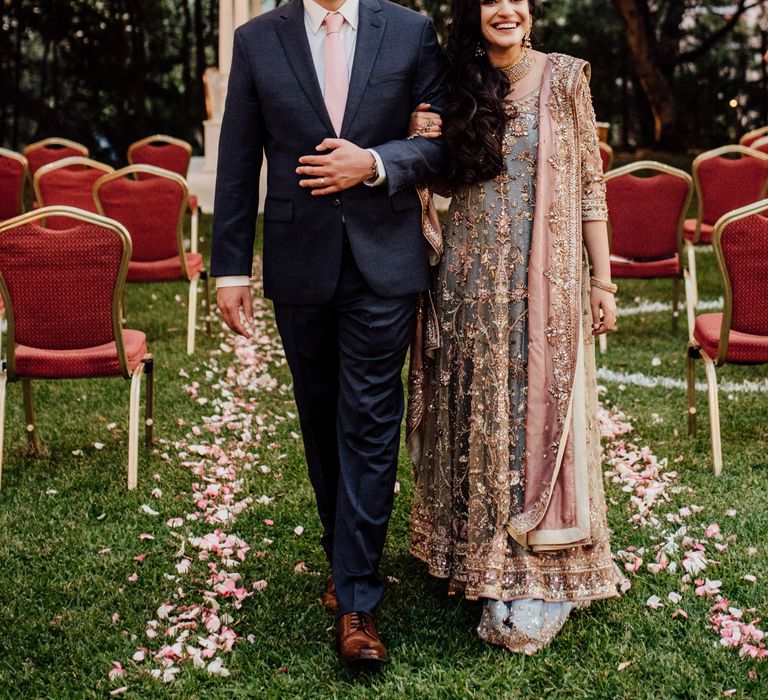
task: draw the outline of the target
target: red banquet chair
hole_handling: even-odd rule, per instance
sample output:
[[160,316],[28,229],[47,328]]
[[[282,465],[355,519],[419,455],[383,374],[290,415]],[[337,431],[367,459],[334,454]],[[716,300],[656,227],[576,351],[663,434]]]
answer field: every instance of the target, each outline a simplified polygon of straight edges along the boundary
[[764,135],[753,141],[749,147],[755,150],[759,151],[763,153],[768,154],[768,135]]
[[603,173],[606,173],[612,166],[614,159],[614,153],[612,148],[606,143],[602,142],[598,142],[602,166]]
[[[41,206],[66,205],[94,213],[98,211],[93,196],[94,182],[106,173],[115,172],[112,167],[84,157],[77,156],[63,159],[41,167],[34,175],[33,184],[36,202]],[[46,227],[56,229],[65,229],[72,227],[72,222],[63,217],[53,217],[46,222]]]
[[[146,336],[143,332],[121,328],[119,307],[131,252],[130,236],[121,225],[106,218],[73,208],[60,206],[42,208],[0,224],[0,292],[6,304],[8,346],[0,377],[0,475],[2,466],[6,382],[22,380],[28,440],[33,450],[39,454],[31,381],[42,379],[75,379],[118,376],[131,380],[129,417],[128,488],[133,490],[137,486],[140,388],[142,375],[147,377],[145,438],[148,445],[152,442],[153,408],[153,358],[147,352]],[[39,222],[55,217],[65,217],[75,225],[66,231],[43,228]]]
[[24,189],[28,176],[28,165],[27,160],[23,155],[7,149],[0,148],[0,222],[4,221],[19,215],[24,212]]
[[67,139],[51,137],[26,146],[23,150],[23,154],[28,160],[30,176],[33,177],[40,168],[55,161],[74,156],[89,157],[89,152],[86,146]]
[[713,234],[713,245],[719,266],[725,302],[723,313],[702,314],[696,318],[693,337],[688,346],[687,363],[689,434],[696,434],[695,360],[702,358],[706,372],[714,469],[715,477],[722,471],[722,454],[716,369],[726,363],[743,364],[768,364],[768,284],[768,258],[764,255],[768,242],[768,198],[726,214],[716,223]]
[[[683,171],[655,161],[638,161],[606,173],[606,197],[608,206],[611,255],[611,278],[657,279],[666,278],[673,280],[672,327],[677,330],[680,284],[683,279],[683,222],[693,194],[693,179]],[[651,174],[642,178],[640,173]]]
[[[26,183],[28,179],[28,165],[27,160],[23,155],[7,149],[0,148],[0,223],[24,213],[24,192]],[[5,316],[4,301],[0,297],[0,321],[4,320]],[[2,331],[0,328],[0,340]]]
[[760,200],[768,194],[768,155],[741,145],[727,145],[701,154],[693,161],[692,168],[698,204],[697,218],[684,221],[684,235],[688,256],[688,270],[691,302],[695,308],[698,303],[698,292],[696,274],[695,245],[710,244],[715,223],[726,213]]
[[[204,280],[205,289],[203,302],[206,308],[208,333],[212,332],[210,317],[209,280],[201,254],[194,252],[185,253],[183,237],[184,214],[188,200],[186,181],[178,174],[148,165],[133,165],[103,176],[94,184],[94,196],[99,212],[122,223],[130,233],[133,249],[127,277],[128,283],[143,282],[188,281],[189,286],[187,346],[188,355],[194,353],[197,298],[197,284],[200,279]],[[145,179],[133,179],[141,175]]]
[[[129,146],[127,156],[129,164],[133,165],[138,164],[151,165],[165,169],[175,173],[186,179],[188,172],[192,151],[191,145],[185,141],[171,136],[156,134],[135,142]],[[191,215],[191,252],[198,253],[198,231],[199,213],[197,196],[189,194],[189,207]],[[137,173],[137,179],[142,179],[142,175]]]
[[747,132],[739,139],[739,144],[747,147],[751,147],[755,141],[764,137],[768,136],[768,125]]

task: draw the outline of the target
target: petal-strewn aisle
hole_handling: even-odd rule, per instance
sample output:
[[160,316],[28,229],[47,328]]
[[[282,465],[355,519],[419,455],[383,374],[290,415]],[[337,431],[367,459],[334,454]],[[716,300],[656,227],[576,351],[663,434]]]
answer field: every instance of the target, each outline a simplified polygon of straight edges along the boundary
[[[141,642],[132,657],[135,672],[147,673],[165,683],[171,683],[184,665],[190,665],[204,673],[228,677],[227,656],[243,638],[243,632],[235,632],[237,616],[245,600],[267,588],[266,580],[246,581],[237,570],[253,552],[248,533],[238,532],[238,516],[256,503],[269,504],[270,497],[249,495],[246,485],[248,473],[253,473],[249,489],[255,489],[254,481],[271,470],[264,462],[282,458],[280,453],[262,461],[259,454],[279,450],[275,437],[278,424],[287,418],[274,412],[290,397],[290,387],[279,383],[270,372],[284,364],[284,355],[267,305],[257,285],[254,290],[253,338],[249,341],[230,334],[205,362],[205,390],[182,369],[179,376],[188,394],[200,407],[200,423],[189,427],[183,440],[171,443],[161,440],[162,458],[190,471],[190,488],[173,500],[176,511],[138,539],[172,541],[174,553],[164,577],[174,585],[170,599],[158,600],[158,608],[139,635]],[[124,681],[133,671],[127,663],[114,662],[109,678]],[[160,519],[160,513],[148,504],[142,507],[147,515]],[[114,694],[125,692],[125,685],[115,689]],[[265,397],[269,399],[270,410],[264,410]],[[298,439],[298,434],[291,432],[291,439]]]
[[[148,539],[167,544],[165,577],[169,585],[143,629],[131,631],[138,640],[131,660],[115,661],[108,674],[117,687],[111,693],[122,695],[136,675],[150,675],[162,683],[172,683],[184,667],[204,675],[230,676],[229,657],[236,644],[247,644],[259,630],[244,629],[238,624],[243,604],[258,605],[257,595],[267,587],[267,580],[246,580],[239,572],[244,562],[257,555],[250,540],[254,533],[239,530],[237,517],[254,507],[268,506],[272,498],[258,489],[272,467],[286,456],[278,437],[298,441],[290,387],[275,377],[285,375],[284,356],[269,307],[254,288],[254,338],[249,341],[228,334],[202,365],[206,384],[203,388],[182,369],[178,379],[201,412],[199,423],[185,426],[186,436],[174,443],[160,441],[161,458],[189,472],[189,487],[167,499],[157,487],[152,493],[159,501],[142,506],[149,524],[138,540],[135,555],[136,571],[128,582],[138,577]],[[616,485],[609,507],[613,516],[629,518],[632,543],[614,538],[616,556],[629,578],[623,588],[632,600],[631,582],[641,577],[654,594],[635,601],[636,615],[668,615],[673,624],[707,624],[726,646],[741,656],[762,660],[768,657],[758,610],[737,608],[738,590],[730,594],[722,579],[737,580],[746,585],[761,585],[749,569],[750,556],[758,550],[737,538],[739,515],[735,499],[717,514],[696,505],[693,490],[683,482],[673,465],[684,460],[683,454],[671,460],[657,456],[650,447],[639,447],[628,418],[617,408],[599,410],[607,481]],[[725,576],[719,557],[730,548],[744,551],[738,561],[743,570]],[[157,503],[173,503],[167,511]]]
[[[740,656],[761,660],[768,659],[764,631],[758,627],[761,611],[751,608],[743,610],[730,603],[727,591],[722,590],[724,574],[754,586],[758,578],[749,571],[750,558],[759,551],[753,544],[740,542],[737,534],[739,513],[737,508],[726,505],[720,514],[710,513],[690,500],[696,497],[692,489],[683,483],[678,472],[669,468],[668,459],[657,457],[649,447],[640,447],[632,441],[632,425],[619,409],[608,410],[601,408],[599,414],[607,479],[621,487],[621,492],[628,495],[628,503],[612,504],[627,509],[632,529],[640,535],[641,544],[618,549],[616,556],[623,564],[626,573],[631,576],[660,576],[655,588],[664,587],[667,595],[652,594],[645,603],[650,610],[681,620],[688,620],[690,612],[706,610],[706,619],[724,647],[737,649]],[[741,550],[740,571],[713,573],[723,564],[717,559],[731,547]],[[685,455],[678,455],[673,462],[682,462]],[[749,670],[750,678],[756,679],[755,670]],[[627,591],[631,584],[628,579],[624,586]],[[614,540],[614,548],[622,544]],[[723,516],[723,525],[717,522]]]

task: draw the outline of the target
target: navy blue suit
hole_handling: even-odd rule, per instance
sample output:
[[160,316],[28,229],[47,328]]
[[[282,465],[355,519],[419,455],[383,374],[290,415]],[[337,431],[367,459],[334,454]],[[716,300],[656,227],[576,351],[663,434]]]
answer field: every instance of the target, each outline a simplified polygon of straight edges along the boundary
[[331,562],[341,613],[356,611],[373,612],[382,594],[378,567],[391,510],[403,407],[402,368],[413,327],[416,294],[429,286],[427,259],[421,228],[421,207],[414,185],[438,175],[445,159],[441,140],[406,139],[410,114],[418,103],[427,102],[439,113],[444,105],[442,58],[433,27],[426,17],[385,0],[361,0],[355,52],[341,137],[363,148],[375,148],[386,168],[386,183],[377,187],[359,186],[328,196],[312,196],[295,171],[300,156],[312,154],[324,138],[336,138],[325,105],[307,41],[302,0],[293,1],[247,23],[237,30],[219,150],[211,266],[213,276],[251,275],[260,168],[264,154],[268,162],[263,261],[265,295],[274,300],[276,318],[293,378],[308,465],[324,529],[323,546]]

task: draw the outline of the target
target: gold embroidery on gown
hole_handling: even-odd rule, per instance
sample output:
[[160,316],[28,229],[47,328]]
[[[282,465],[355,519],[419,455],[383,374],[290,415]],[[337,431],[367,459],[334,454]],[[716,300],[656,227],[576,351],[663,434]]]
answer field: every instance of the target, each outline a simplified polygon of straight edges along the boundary
[[[539,553],[523,548],[507,534],[508,517],[522,512],[526,473],[525,433],[527,404],[527,271],[536,189],[539,95],[538,91],[511,106],[503,145],[506,170],[495,179],[455,191],[444,230],[445,251],[438,269],[434,298],[442,343],[429,376],[429,401],[423,420],[423,457],[415,470],[416,486],[411,517],[411,553],[426,562],[432,575],[449,579],[451,592],[461,591],[470,599],[485,597],[500,600],[534,598],[550,601],[582,601],[615,596],[618,575],[610,553],[599,453],[596,442],[588,446],[590,544]],[[586,361],[588,394],[594,398],[594,360]],[[587,415],[588,435],[595,435],[595,415]]]

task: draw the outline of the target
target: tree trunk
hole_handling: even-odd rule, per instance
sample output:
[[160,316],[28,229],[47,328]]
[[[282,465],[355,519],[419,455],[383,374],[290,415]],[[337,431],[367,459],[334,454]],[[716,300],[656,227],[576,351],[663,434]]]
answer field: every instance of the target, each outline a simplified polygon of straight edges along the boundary
[[211,34],[209,38],[214,49],[215,59],[213,63],[214,67],[219,65],[218,45],[218,0],[209,0],[209,7],[208,24]]
[[135,132],[145,137],[147,131],[146,122],[146,73],[145,26],[144,0],[129,0],[128,4],[129,12],[129,20],[132,29],[130,37],[131,51],[131,72],[133,76],[132,92],[133,96]]
[[13,121],[11,145],[11,149],[18,150],[21,93],[22,51],[22,32],[21,28],[22,4],[21,0],[17,0],[14,4],[15,14],[17,21],[15,32],[14,75]]
[[655,41],[645,19],[644,11],[648,12],[645,0],[612,0],[625,25],[628,47],[634,71],[651,107],[654,123],[654,139],[656,147],[675,149],[680,149],[683,145],[679,140],[677,110],[674,95],[667,79],[658,64]]
[[192,78],[191,52],[192,30],[192,19],[188,0],[181,0],[180,5],[183,17],[182,28],[182,41],[180,49],[180,58],[182,65],[182,81],[183,87],[182,104],[184,125],[183,130],[184,138],[189,139],[196,122],[196,112],[193,108],[195,91]]
[[207,118],[203,85],[203,78],[206,68],[206,36],[202,0],[194,0],[195,57],[195,113],[196,117],[195,124],[195,138],[199,145],[202,145],[200,136],[202,121]]

